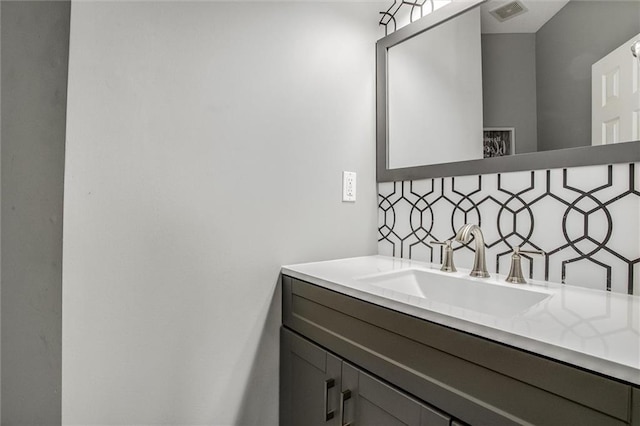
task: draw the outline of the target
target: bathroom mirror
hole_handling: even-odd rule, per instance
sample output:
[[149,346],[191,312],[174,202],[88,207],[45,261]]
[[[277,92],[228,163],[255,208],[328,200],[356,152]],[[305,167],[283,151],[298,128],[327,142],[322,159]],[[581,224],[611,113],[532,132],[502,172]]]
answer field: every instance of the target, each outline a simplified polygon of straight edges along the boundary
[[[525,11],[501,23],[489,13],[510,1],[454,0],[449,4],[379,40],[377,44],[377,180],[383,181],[554,168],[619,162],[640,161],[640,113],[636,112],[634,131],[613,144],[592,145],[592,65],[640,32],[640,2],[611,0],[518,0]],[[633,70],[627,80],[637,79],[634,100],[640,106],[640,76],[639,63],[626,48]],[[484,159],[487,142],[504,146],[496,157]],[[616,131],[602,126],[606,138]],[[554,57],[565,61],[559,64],[551,64]]]

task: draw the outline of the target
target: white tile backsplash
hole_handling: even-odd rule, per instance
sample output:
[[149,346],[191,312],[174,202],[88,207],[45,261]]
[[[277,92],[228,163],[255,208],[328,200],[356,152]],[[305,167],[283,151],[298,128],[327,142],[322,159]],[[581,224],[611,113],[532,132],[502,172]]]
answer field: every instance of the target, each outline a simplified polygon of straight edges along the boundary
[[[378,187],[379,197],[379,254],[427,261],[440,262],[440,248],[430,248],[429,241],[453,239],[457,229],[467,222],[481,225],[487,247],[487,265],[490,272],[507,274],[512,247],[516,245],[543,250],[547,255],[523,260],[523,268],[527,276],[532,271],[532,278],[619,292],[640,294],[640,164],[634,163],[519,172],[380,183]],[[467,247],[454,243],[456,265],[469,268],[473,260],[472,245]]]

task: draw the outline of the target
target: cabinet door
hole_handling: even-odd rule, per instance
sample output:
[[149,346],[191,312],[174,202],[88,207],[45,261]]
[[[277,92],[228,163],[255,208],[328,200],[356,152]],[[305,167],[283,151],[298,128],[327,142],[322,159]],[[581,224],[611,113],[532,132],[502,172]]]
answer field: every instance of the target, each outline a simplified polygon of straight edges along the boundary
[[281,425],[288,426],[308,425],[313,426],[338,426],[339,416],[339,390],[341,386],[341,360],[305,339],[298,336],[285,329],[281,330],[281,396],[280,407]]
[[[420,403],[409,396],[347,363],[343,361],[342,374],[341,404],[343,408],[341,425],[374,426],[449,426],[451,418],[447,415]],[[345,395],[350,396],[345,401]]]

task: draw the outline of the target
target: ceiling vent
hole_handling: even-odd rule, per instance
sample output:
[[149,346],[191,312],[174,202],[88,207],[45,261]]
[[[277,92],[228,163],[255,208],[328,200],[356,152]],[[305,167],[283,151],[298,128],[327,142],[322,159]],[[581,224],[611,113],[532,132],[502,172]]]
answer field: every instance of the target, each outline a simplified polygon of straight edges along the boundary
[[519,1],[512,1],[498,8],[491,11],[490,12],[498,21],[503,22],[528,11],[528,9]]

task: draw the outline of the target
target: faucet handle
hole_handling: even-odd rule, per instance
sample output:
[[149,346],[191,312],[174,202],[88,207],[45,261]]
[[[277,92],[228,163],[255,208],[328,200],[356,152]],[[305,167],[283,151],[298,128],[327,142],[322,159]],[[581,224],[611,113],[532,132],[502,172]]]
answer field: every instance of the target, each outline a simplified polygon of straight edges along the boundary
[[523,284],[527,282],[523,275],[521,262],[521,258],[520,254],[539,255],[545,255],[546,253],[540,250],[523,250],[518,246],[513,247],[513,253],[511,257],[511,265],[509,273],[506,279],[506,282],[519,284]]
[[440,270],[446,272],[457,272],[454,264],[453,257],[452,240],[445,240],[444,242],[436,241],[431,240],[430,244],[443,246],[443,250],[444,252],[442,260],[442,266]]

